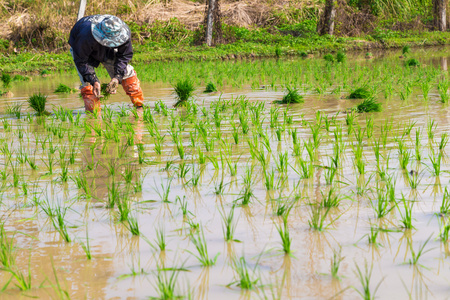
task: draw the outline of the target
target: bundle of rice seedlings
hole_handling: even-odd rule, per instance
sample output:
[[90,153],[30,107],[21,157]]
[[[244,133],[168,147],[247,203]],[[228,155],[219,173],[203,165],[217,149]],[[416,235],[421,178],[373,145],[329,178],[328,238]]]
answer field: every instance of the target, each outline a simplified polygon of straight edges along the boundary
[[109,92],[108,84],[106,83],[102,83],[101,86],[101,93],[103,96],[103,100],[104,100],[108,99],[111,94]]
[[215,83],[209,82],[206,86],[205,91],[204,89],[204,93],[208,93],[217,92],[217,89],[215,85],[213,84]]
[[332,54],[327,54],[322,58],[328,62],[329,62],[333,63],[335,60],[335,59]]
[[373,92],[365,86],[358,88],[351,92],[349,96],[346,98],[351,99],[365,99],[371,97],[373,94]]
[[341,51],[339,51],[336,56],[336,61],[339,63],[341,63],[345,61],[346,59],[346,53],[345,53]]
[[36,93],[38,94],[34,94],[28,99],[28,103],[31,108],[36,111],[37,115],[39,115],[40,116],[46,114],[45,107],[47,100],[47,96],[44,95],[40,93]]
[[68,86],[63,84],[59,84],[59,85],[54,92],[57,93],[71,93],[76,92],[76,89],[71,88]]
[[188,99],[193,96],[194,89],[195,91],[194,85],[189,79],[185,79],[185,80],[177,82],[173,87],[176,95],[177,101],[174,105],[174,107],[176,107],[184,105]]
[[405,55],[408,53],[410,53],[410,47],[409,45],[405,45],[402,49],[402,54]]
[[409,59],[405,62],[406,66],[413,67],[419,66],[420,64],[418,60],[413,58],[412,58],[410,59]]
[[382,109],[382,104],[376,101],[374,97],[372,97],[365,99],[365,100],[356,106],[356,110],[358,113],[369,112],[380,112]]
[[275,55],[277,58],[281,57],[282,53],[282,51],[280,47],[279,49],[278,45],[275,50]]
[[284,104],[303,103],[304,101],[303,96],[298,93],[298,89],[287,87],[287,94],[283,96],[282,100],[277,100],[273,101],[273,103],[280,104]]
[[0,78],[3,83],[3,87],[7,89],[10,87],[12,80],[11,76],[9,74],[3,73],[1,77],[2,78]]

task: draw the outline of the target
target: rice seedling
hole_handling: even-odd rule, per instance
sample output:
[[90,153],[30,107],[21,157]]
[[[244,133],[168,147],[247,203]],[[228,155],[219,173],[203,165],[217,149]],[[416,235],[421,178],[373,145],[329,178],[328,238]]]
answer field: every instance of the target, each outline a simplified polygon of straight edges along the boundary
[[443,197],[440,208],[440,211],[439,211],[441,215],[446,215],[450,214],[450,194],[447,187],[445,187],[445,189]]
[[298,170],[294,167],[291,165],[292,170],[293,170],[303,179],[311,178],[313,176],[314,172],[314,167],[312,163],[304,160],[299,156],[296,161],[299,165],[300,169]]
[[127,221],[126,226],[129,231],[135,236],[139,236],[140,234],[139,222],[138,222],[137,218],[133,216],[129,216],[127,219]]
[[[404,195],[402,193],[402,197],[400,201],[396,203],[396,205],[400,214],[401,219],[400,222],[402,223],[402,227],[406,229],[410,229],[414,228],[412,224],[412,219],[413,221],[412,215],[412,211],[414,203],[414,201],[410,201],[405,199]],[[403,211],[399,208],[399,203],[403,204]]]
[[287,223],[287,216],[286,214],[283,218],[283,225],[276,225],[277,230],[280,236],[281,240],[282,247],[285,254],[290,254],[292,250],[291,249],[292,238],[290,237],[289,233],[289,229]]
[[412,171],[411,172],[407,172],[406,174],[408,182],[412,190],[413,189],[417,189],[418,185],[419,185],[422,178],[423,177],[420,177],[418,172]]
[[365,267],[364,274],[361,270],[359,266],[355,262],[356,271],[355,273],[359,280],[362,286],[362,290],[356,289],[354,286],[353,288],[362,298],[366,300],[370,300],[375,299],[376,292],[377,292],[383,280],[382,280],[378,283],[373,291],[372,292],[370,286],[371,276],[372,278],[373,265],[369,268],[366,260],[365,265]]
[[419,245],[418,250],[414,250],[412,243],[412,241],[408,241],[408,244],[411,255],[412,256],[411,259],[409,259],[408,263],[412,265],[417,265],[418,262],[421,256],[426,253],[432,250],[433,249],[429,249],[425,251],[424,250],[427,244],[430,240],[432,236],[431,234],[426,241],[423,244]]
[[399,148],[399,152],[402,151],[399,155],[400,165],[403,170],[406,170],[408,167],[409,162],[411,157],[411,153],[410,152],[405,150],[400,150]]
[[449,237],[450,228],[449,219],[439,218],[440,229],[439,236],[440,240],[445,243],[447,242]]
[[438,89],[442,103],[448,103],[450,96],[448,92],[448,90],[450,86],[450,82],[446,81],[448,80],[443,80],[438,83]]
[[426,81],[422,81],[421,86],[422,94],[425,101],[428,101],[429,97],[429,93],[431,89],[431,82],[428,80],[424,80]]
[[341,201],[342,201],[342,197],[337,193],[336,192],[334,187],[332,187],[325,193],[321,191],[322,199],[320,203],[320,206],[327,208],[333,207],[337,207],[339,206]]
[[166,186],[162,181],[160,185],[161,186],[161,190],[158,189],[160,188],[154,189],[160,198],[162,202],[169,203],[171,202],[168,200],[172,182],[173,180],[173,178],[169,178],[169,179]]
[[431,141],[433,139],[435,130],[436,130],[437,125],[435,121],[436,120],[429,119],[427,123],[427,129],[428,137]]
[[68,86],[63,84],[59,84],[59,86],[55,89],[54,93],[73,93],[77,91],[76,89],[72,88],[71,88]]
[[432,166],[431,171],[432,172],[434,176],[439,176],[441,172],[442,153],[443,152],[438,152],[440,153],[432,153],[431,157],[429,154],[429,158]]
[[177,101],[174,105],[174,107],[186,106],[186,102],[193,96],[193,93],[195,89],[193,82],[188,79],[184,79],[186,80],[178,81],[174,86],[173,84],[174,91],[176,95]]
[[376,245],[378,245],[377,240],[377,239],[380,229],[373,226],[371,226],[370,231],[370,233],[368,235],[368,240],[369,244]]
[[288,153],[286,152],[282,153],[278,153],[278,159],[275,159],[276,166],[279,173],[282,174],[287,175],[288,157]]
[[151,243],[151,244],[154,249],[161,251],[165,251],[167,247],[167,242],[166,237],[165,230],[163,226],[156,228],[156,238],[153,245],[153,243]]
[[47,100],[47,96],[44,95],[40,93],[36,93],[38,94],[33,94],[33,95],[29,97],[28,102],[29,106],[34,110],[35,110],[38,116],[41,116],[47,113],[45,109],[46,104]]
[[57,207],[53,209],[54,215],[55,214],[51,219],[52,223],[54,227],[65,241],[69,243],[70,241],[71,243],[71,239],[67,230],[67,227],[64,219],[68,209],[68,207],[64,207],[58,206]]
[[443,151],[448,143],[449,139],[449,137],[447,133],[443,133],[441,136],[440,143],[439,141],[439,146],[438,146],[440,151]]
[[193,255],[198,259],[202,266],[206,266],[206,267],[215,265],[217,259],[220,254],[220,252],[216,254],[217,255],[213,258],[209,258],[206,239],[204,235],[203,229],[201,229],[191,234],[190,239],[196,248],[197,249],[198,255],[195,254],[190,251],[187,251]]
[[[331,167],[325,167],[324,175],[326,184],[328,185],[332,185],[336,176],[337,170],[337,168],[333,166],[329,166]],[[330,158],[330,160],[333,160],[333,158]]]
[[[167,300],[172,299],[185,298],[175,292],[176,288],[176,284],[178,280],[179,272],[183,269],[170,268],[172,269],[162,268],[157,264],[156,279],[156,289],[159,293],[159,299]],[[171,274],[167,275],[168,272],[171,272]]]
[[16,248],[14,244],[14,236],[10,237],[11,238],[8,237],[4,227],[4,223],[0,223],[0,262],[3,268],[10,268],[14,266],[15,265],[16,255]]
[[29,260],[28,269],[28,274],[24,274],[16,265],[6,268],[0,268],[0,270],[10,273],[12,277],[3,288],[3,290],[6,289],[10,282],[11,282],[12,278],[14,278],[16,282],[14,283],[16,287],[20,289],[22,291],[27,291],[31,289],[32,288],[31,279],[32,281],[31,272],[31,267],[30,262]]
[[6,113],[12,115],[13,115],[18,119],[20,119],[21,115],[22,104],[20,103],[16,103],[14,104],[8,104],[6,109]]
[[227,242],[235,241],[239,242],[239,240],[234,239],[234,235],[237,224],[234,218],[235,205],[232,205],[232,206],[228,214],[225,213],[225,211],[220,211],[221,216],[223,221],[222,230],[223,228],[224,240]]
[[344,258],[343,256],[342,258],[342,250],[340,246],[339,249],[340,250],[334,249],[333,250],[333,256],[331,260],[331,273],[332,277],[336,279],[340,279],[340,277],[338,275],[339,270],[340,266],[341,263]]
[[311,205],[311,211],[310,218],[308,221],[309,226],[313,229],[319,231],[323,231],[327,229],[334,221],[326,225],[325,223],[326,219],[327,216],[331,208],[329,207],[323,210],[320,206]]
[[[310,127],[313,139],[313,142],[314,148],[318,148],[320,144],[322,137],[322,136],[320,133],[320,128],[321,130],[320,124],[316,124],[318,125],[312,125],[308,126]],[[309,143],[305,143],[304,145],[308,152],[312,152],[307,149],[311,146]]]
[[256,263],[253,270],[249,270],[248,265],[244,256],[243,256],[238,259],[234,258],[232,266],[237,274],[238,279],[227,286],[230,286],[236,284],[242,289],[247,290],[251,290],[257,287],[260,278],[255,276],[255,272],[257,265]]
[[67,182],[69,178],[69,172],[68,165],[63,159],[60,164],[61,169],[61,173],[60,178],[62,182]]
[[80,240],[79,242],[80,242],[82,248],[85,253],[88,260],[90,260],[92,259],[92,255],[90,245],[88,232],[88,228],[86,225],[86,241],[85,243]]
[[214,186],[214,194],[217,195],[223,195],[224,193],[225,187],[225,183],[224,185],[223,178],[219,183]]
[[283,96],[282,100],[277,100],[273,101],[273,103],[278,104],[288,104],[303,103],[304,101],[303,96],[299,94],[298,89],[287,86],[286,89],[287,89],[287,93]]

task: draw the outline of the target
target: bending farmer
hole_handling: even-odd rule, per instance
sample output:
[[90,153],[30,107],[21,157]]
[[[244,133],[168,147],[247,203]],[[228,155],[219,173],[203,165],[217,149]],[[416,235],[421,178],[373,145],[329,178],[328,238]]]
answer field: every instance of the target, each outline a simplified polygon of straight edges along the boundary
[[143,104],[143,94],[135,71],[129,63],[133,55],[133,51],[131,43],[131,33],[129,28],[122,20],[115,16],[109,15],[94,15],[82,18],[75,24],[70,33],[69,42],[72,54],[81,82],[81,92],[85,105],[85,110],[91,112],[95,109],[100,110],[100,102],[99,98],[101,89],[100,82],[95,73],[95,68],[101,63],[103,64],[111,78],[111,82],[107,85],[107,91],[115,95],[118,84],[121,83],[126,93],[130,98],[135,107],[141,107]]

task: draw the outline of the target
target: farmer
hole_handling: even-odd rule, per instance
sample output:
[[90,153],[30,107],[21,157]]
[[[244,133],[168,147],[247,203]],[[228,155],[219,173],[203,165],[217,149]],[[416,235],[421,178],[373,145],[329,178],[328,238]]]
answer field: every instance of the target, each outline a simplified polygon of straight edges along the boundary
[[134,69],[129,63],[133,55],[133,51],[131,41],[131,33],[129,28],[122,20],[115,16],[109,15],[93,15],[82,18],[75,24],[70,33],[69,42],[72,54],[81,82],[81,92],[85,105],[85,110],[91,112],[95,109],[100,110],[100,101],[101,85],[94,68],[98,67],[101,62],[112,79],[107,86],[106,91],[111,94],[116,94],[118,83],[121,83],[126,93],[135,107],[141,107],[143,104],[143,95],[139,80]]

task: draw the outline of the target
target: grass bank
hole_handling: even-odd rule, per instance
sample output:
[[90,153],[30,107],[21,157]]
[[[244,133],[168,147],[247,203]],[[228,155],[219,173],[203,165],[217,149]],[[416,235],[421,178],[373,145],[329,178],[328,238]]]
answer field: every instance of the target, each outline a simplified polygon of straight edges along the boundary
[[[400,48],[406,45],[413,47],[450,45],[450,32],[423,32],[417,33],[391,32],[375,35],[367,35],[363,37],[339,37],[329,36],[295,37],[288,35],[260,34],[255,37],[239,39],[235,42],[212,47],[184,45],[177,45],[173,43],[159,43],[151,42],[135,45],[135,55],[133,59],[133,64],[143,64],[155,61],[186,60],[228,60],[252,58],[298,56],[314,55],[319,56],[340,50],[350,52],[356,51],[368,52],[386,49]],[[18,53],[2,53],[0,59],[0,71],[13,74],[18,73],[38,74],[42,73],[62,71],[73,68],[73,61],[68,51],[62,51],[58,53],[51,53],[40,50],[26,50]]]

